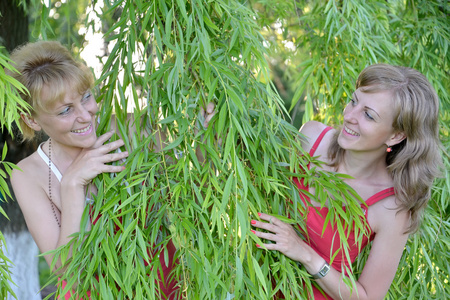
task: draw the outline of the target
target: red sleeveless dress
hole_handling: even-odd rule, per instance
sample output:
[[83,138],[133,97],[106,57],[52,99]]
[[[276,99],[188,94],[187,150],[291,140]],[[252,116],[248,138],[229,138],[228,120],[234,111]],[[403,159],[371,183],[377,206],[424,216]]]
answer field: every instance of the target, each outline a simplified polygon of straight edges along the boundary
[[[306,208],[306,217],[307,239],[305,242],[310,246],[323,258],[329,263],[331,260],[331,256],[337,252],[331,265],[335,269],[340,272],[347,274],[345,267],[350,271],[350,264],[353,263],[362,250],[366,247],[368,243],[374,239],[375,234],[367,223],[367,210],[365,205],[360,205],[364,212],[364,217],[370,237],[364,235],[361,243],[357,243],[355,239],[354,230],[347,233],[347,239],[349,246],[348,251],[350,255],[351,263],[346,260],[344,252],[340,247],[340,236],[336,227],[333,227],[330,221],[324,230],[325,219],[328,212],[328,207],[314,207],[309,204],[310,199],[300,191],[300,197],[304,203]],[[372,205],[377,202],[387,197],[395,194],[393,187],[382,190],[365,201],[368,206]],[[324,136],[333,127],[327,127],[321,133],[311,149],[309,153],[312,158]],[[310,296],[311,299],[333,299],[314,285],[313,290],[313,295]],[[308,191],[309,187],[304,185],[303,180],[299,180],[295,177],[294,182],[300,190]]]

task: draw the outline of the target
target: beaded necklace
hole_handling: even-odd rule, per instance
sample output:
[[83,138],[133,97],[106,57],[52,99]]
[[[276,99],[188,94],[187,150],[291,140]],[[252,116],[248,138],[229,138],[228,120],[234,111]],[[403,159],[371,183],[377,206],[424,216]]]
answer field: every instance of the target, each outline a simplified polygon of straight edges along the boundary
[[52,163],[51,158],[51,149],[52,147],[51,138],[49,138],[49,150],[48,161],[49,179],[49,187],[48,185],[49,198],[53,213],[56,221],[59,227],[61,227],[61,225],[56,213],[55,206],[54,202],[52,200],[51,177],[52,173],[51,168]]

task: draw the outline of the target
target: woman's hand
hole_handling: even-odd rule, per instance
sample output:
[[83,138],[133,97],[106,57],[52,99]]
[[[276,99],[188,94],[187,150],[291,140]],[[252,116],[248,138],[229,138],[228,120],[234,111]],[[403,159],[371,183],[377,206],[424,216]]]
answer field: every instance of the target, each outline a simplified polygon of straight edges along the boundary
[[98,137],[96,141],[92,147],[88,149],[83,149],[65,172],[62,180],[66,183],[71,183],[78,186],[86,186],[98,175],[102,173],[114,173],[123,171],[126,167],[122,166],[109,165],[109,163],[123,159],[128,156],[128,152],[109,153],[116,150],[120,147],[124,145],[124,143],[121,139],[105,144],[113,135],[114,131],[110,131]]
[[[212,102],[208,103],[205,110],[202,106],[200,109],[200,111],[197,118],[197,125],[194,130],[195,134],[197,135],[199,131],[199,128],[206,130],[210,123],[210,122],[217,112],[215,109],[215,104]],[[203,163],[205,160],[205,154],[200,149],[200,147],[196,147],[196,155],[199,162]],[[204,139],[203,134],[201,138],[201,143],[207,143]],[[220,146],[221,144],[221,139],[216,140]]]
[[208,103],[205,110],[203,107],[200,108],[199,119],[202,123],[202,125],[205,129],[208,127],[209,123],[216,113],[215,108],[215,104],[212,102]]
[[263,229],[270,232],[264,232],[252,230],[253,233],[260,238],[275,242],[261,245],[255,245],[258,247],[263,247],[269,250],[275,250],[279,251],[288,257],[296,261],[303,263],[307,261],[310,256],[312,249],[304,242],[291,225],[284,222],[275,217],[262,213],[257,213],[262,220],[268,221],[269,223],[255,220],[251,220],[251,225],[258,228]]

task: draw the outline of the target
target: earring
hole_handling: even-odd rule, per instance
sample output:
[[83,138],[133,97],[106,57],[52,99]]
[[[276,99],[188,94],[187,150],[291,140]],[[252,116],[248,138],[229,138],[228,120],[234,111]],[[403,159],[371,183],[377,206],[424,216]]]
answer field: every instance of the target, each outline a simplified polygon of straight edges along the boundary
[[387,146],[386,152],[388,153],[392,152],[392,148],[388,145]]

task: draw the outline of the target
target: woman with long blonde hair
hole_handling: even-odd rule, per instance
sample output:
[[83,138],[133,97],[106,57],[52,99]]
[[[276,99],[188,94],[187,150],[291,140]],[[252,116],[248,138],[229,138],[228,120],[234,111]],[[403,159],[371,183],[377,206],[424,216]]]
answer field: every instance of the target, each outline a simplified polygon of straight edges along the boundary
[[[395,275],[409,234],[418,229],[424,209],[430,196],[430,191],[434,178],[439,175],[441,164],[438,124],[439,99],[432,86],[424,76],[414,69],[377,63],[364,69],[357,80],[356,88],[344,112],[344,120],[341,128],[336,129],[314,121],[304,124],[300,131],[306,138],[303,147],[311,156],[319,156],[324,164],[313,166],[319,170],[343,173],[351,176],[345,182],[358,193],[367,206],[361,204],[368,233],[361,241],[355,241],[353,231],[346,233],[351,261],[346,260],[345,253],[340,247],[340,238],[337,228],[331,224],[325,226],[328,209],[301,192],[306,191],[314,195],[315,190],[301,181],[293,179],[300,190],[300,196],[306,207],[306,240],[302,239],[291,226],[268,214],[260,213],[260,220],[252,220],[252,225],[265,231],[253,231],[258,237],[271,241],[263,245],[266,249],[279,251],[290,258],[301,263],[317,282],[310,299],[381,299],[385,297]],[[369,242],[373,242],[371,250],[361,274],[353,287],[347,286],[343,280],[355,259]]]

